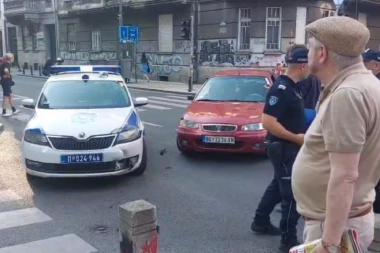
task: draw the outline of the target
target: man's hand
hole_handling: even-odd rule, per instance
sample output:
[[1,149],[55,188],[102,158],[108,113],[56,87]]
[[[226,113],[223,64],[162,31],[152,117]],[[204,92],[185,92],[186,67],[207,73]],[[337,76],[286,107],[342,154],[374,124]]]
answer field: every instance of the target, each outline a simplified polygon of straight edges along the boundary
[[304,142],[304,138],[305,134],[297,134],[296,137],[295,141],[298,145],[302,146]]

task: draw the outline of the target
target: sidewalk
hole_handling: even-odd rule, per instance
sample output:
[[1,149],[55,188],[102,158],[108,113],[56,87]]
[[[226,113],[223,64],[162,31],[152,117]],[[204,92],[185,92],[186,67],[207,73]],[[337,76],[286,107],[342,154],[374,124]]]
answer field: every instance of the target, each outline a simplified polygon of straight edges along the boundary
[[[132,83],[127,83],[128,88],[138,90],[142,90],[162,92],[178,94],[196,94],[201,86],[200,84],[194,84],[191,92],[188,91],[188,83],[171,82],[167,82],[151,80],[149,83],[143,80],[139,79],[134,83],[135,79],[131,79]],[[25,75],[21,72],[19,72],[18,68],[12,68],[12,74],[15,76],[22,76],[34,78],[48,79],[44,76],[39,76],[39,71],[33,71],[33,75],[30,74],[30,70],[25,70]]]

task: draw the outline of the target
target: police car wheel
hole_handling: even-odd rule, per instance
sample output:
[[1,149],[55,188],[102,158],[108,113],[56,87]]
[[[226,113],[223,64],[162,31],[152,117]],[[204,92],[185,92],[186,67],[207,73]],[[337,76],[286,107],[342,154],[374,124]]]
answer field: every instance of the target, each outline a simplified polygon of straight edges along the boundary
[[140,166],[135,170],[132,172],[131,173],[132,175],[139,176],[143,175],[146,170],[147,166],[147,149],[146,144],[144,139],[143,144],[142,160]]

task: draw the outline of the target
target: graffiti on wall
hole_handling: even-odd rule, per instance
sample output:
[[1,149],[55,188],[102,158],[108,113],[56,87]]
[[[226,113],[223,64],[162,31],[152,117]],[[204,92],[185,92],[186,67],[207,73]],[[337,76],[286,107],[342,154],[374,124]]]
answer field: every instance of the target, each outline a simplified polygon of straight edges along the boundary
[[71,52],[61,51],[61,58],[65,60],[76,60],[80,61],[99,60],[112,60],[117,59],[117,55],[116,52]]
[[191,51],[191,42],[187,40],[175,40],[174,43],[174,51],[180,53],[190,53]]
[[199,64],[205,66],[234,66],[235,64],[234,60],[235,44],[235,40],[209,40],[200,42]]
[[276,66],[277,63],[283,63],[284,61],[284,55],[274,55],[254,54],[250,54],[248,55],[239,55],[235,56],[235,66],[240,67],[252,66],[253,67],[269,67]]
[[164,55],[150,54],[146,54],[147,57],[151,67],[152,74],[161,75],[169,75],[173,73],[177,73],[180,72],[184,65],[184,60],[182,55],[174,54],[176,55]]
[[61,58],[65,60],[75,60],[88,61],[90,58],[90,53],[88,52],[71,52],[61,51]]
[[90,60],[115,60],[117,59],[117,55],[116,52],[91,52],[90,55]]

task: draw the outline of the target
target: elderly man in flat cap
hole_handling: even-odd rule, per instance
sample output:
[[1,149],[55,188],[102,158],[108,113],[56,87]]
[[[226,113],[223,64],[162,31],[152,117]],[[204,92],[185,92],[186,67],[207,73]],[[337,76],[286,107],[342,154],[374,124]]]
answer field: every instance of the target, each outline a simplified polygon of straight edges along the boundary
[[369,30],[361,23],[348,17],[340,17],[336,16],[320,19],[308,25],[306,30],[310,36],[308,62],[311,74],[315,75],[325,87],[321,94],[315,119],[306,133],[304,143],[293,166],[292,187],[297,204],[297,210],[305,220],[304,241],[309,242],[313,240],[322,238],[320,245],[316,248],[315,253],[325,252],[334,253],[340,252],[341,239],[345,229],[351,228],[358,232],[361,247],[365,252],[374,238],[374,215],[372,209],[372,204],[375,198],[374,188],[380,179],[380,82],[363,64],[361,55],[370,36]]

